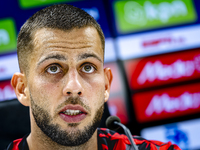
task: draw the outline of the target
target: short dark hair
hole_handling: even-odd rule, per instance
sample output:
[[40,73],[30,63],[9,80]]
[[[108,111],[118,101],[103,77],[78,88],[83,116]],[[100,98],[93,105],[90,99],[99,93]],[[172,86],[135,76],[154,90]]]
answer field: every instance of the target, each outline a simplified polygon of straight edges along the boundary
[[21,72],[24,71],[24,73],[28,73],[28,58],[29,56],[32,52],[34,48],[33,41],[32,43],[35,32],[39,29],[44,28],[59,29],[64,31],[68,31],[72,30],[76,28],[81,28],[89,26],[94,27],[97,31],[100,37],[102,45],[103,51],[104,54],[105,42],[105,38],[102,30],[100,26],[95,19],[86,12],[85,11],[81,9],[68,4],[59,4],[57,5],[53,5],[45,8],[37,12],[27,20],[21,28],[19,34],[18,33],[17,46],[17,51],[20,70]]

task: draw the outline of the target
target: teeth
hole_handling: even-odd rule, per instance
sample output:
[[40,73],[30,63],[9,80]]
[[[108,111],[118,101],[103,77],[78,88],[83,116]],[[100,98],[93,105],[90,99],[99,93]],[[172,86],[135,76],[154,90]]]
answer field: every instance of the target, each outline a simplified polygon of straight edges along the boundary
[[62,113],[65,113],[63,114],[74,116],[72,115],[77,115],[81,113],[83,113],[79,110],[72,110],[68,109]]

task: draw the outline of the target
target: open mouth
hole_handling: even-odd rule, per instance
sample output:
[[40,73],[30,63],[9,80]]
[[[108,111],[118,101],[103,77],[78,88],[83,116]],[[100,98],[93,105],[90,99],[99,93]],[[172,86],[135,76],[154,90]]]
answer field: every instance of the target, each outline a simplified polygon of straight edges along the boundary
[[82,106],[78,105],[67,105],[66,107],[61,110],[59,114],[62,120],[63,120],[68,123],[76,123],[80,122],[84,119],[85,119],[88,113],[86,111]]
[[69,116],[74,116],[85,113],[79,110],[76,110],[68,109],[62,112],[62,113]]

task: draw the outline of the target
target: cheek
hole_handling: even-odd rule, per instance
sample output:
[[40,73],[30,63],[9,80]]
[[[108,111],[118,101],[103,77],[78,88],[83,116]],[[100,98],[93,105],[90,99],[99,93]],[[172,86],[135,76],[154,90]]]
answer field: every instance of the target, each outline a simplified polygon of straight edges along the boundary
[[90,105],[92,104],[94,108],[98,108],[100,105],[100,104],[104,103],[104,93],[105,89],[104,80],[101,78],[96,78],[91,82],[90,82],[89,86],[85,88],[85,92],[87,93]]
[[54,83],[52,82],[48,82],[42,78],[36,78],[36,79],[33,84],[34,85],[34,89],[41,93],[41,94],[45,94],[50,95],[48,94],[54,95],[52,94],[55,90],[56,92],[59,87],[59,82]]
[[33,100],[38,104],[42,106],[49,106],[50,104],[53,105],[54,100],[58,98],[55,97],[59,94],[58,88],[59,90],[59,86],[51,83],[47,83],[43,81],[45,80],[39,79],[36,78],[36,80],[32,80],[34,81],[29,85],[31,85],[30,90],[31,93],[33,97]]

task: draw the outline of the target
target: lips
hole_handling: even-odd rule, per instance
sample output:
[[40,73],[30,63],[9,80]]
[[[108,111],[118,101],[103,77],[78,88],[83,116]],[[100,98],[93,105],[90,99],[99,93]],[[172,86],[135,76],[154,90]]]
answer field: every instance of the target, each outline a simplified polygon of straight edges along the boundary
[[77,123],[81,121],[86,117],[88,113],[87,112],[82,106],[78,105],[70,105],[72,104],[65,106],[60,112],[59,114],[62,120],[63,119],[65,122],[70,123]]

